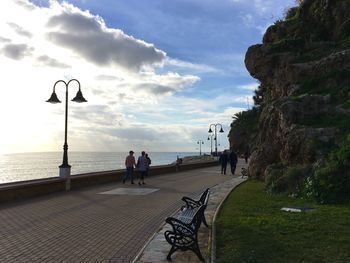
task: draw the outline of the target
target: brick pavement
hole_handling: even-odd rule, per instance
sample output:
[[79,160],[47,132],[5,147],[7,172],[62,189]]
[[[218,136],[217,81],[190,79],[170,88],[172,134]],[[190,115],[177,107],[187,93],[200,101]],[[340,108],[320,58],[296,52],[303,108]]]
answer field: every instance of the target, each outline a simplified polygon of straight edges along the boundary
[[[237,165],[236,176],[228,175],[229,179],[210,188],[210,195],[208,205],[205,212],[205,216],[209,227],[206,227],[202,224],[198,231],[198,243],[202,254],[206,262],[215,262],[215,257],[216,253],[215,249],[215,229],[212,237],[213,220],[218,208],[231,191],[238,185],[246,180],[248,178],[241,178],[240,173],[241,168],[247,166],[241,159]],[[165,231],[173,229],[169,224],[164,224],[162,228],[156,233],[150,241],[139,254],[135,261],[137,263],[164,263],[168,262],[166,258],[171,246],[166,242],[164,235]],[[195,254],[191,251],[177,251],[172,256],[172,262],[177,263],[192,263],[201,262]],[[211,242],[214,242],[213,246],[212,246]]]
[[146,195],[116,195],[98,194],[117,188],[137,188],[141,186],[127,184],[123,185],[119,182],[70,192],[53,194],[23,201],[0,205],[0,262],[7,262],[132,262],[140,250],[164,222],[165,218],[175,212],[180,207],[182,195],[193,196],[207,188],[230,179],[228,175],[220,176],[218,166],[147,178],[145,188],[155,188],[159,190]]

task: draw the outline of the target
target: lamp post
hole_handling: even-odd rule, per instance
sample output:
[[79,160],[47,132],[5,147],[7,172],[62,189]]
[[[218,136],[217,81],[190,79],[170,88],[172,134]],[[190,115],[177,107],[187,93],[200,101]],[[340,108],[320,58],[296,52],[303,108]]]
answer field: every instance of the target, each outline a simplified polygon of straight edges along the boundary
[[205,143],[201,140],[199,140],[198,139],[197,144],[199,144],[200,155],[201,157],[201,145]]
[[[208,140],[210,140],[211,146],[211,156],[213,153],[213,137],[215,136],[212,134],[210,134],[207,139]],[[215,141],[217,139],[215,138],[214,138]]]
[[53,92],[51,96],[46,102],[53,103],[53,104],[60,103],[62,102],[58,99],[58,98],[55,92],[55,87],[58,83],[63,82],[66,88],[65,107],[65,133],[63,149],[63,160],[62,165],[59,166],[60,170],[59,171],[59,177],[67,179],[66,190],[70,190],[69,180],[70,174],[70,170],[71,166],[68,163],[68,148],[67,139],[68,117],[68,88],[69,84],[73,81],[77,82],[79,86],[78,85],[79,89],[76,95],[76,96],[71,100],[78,103],[87,102],[87,101],[83,96],[80,87],[80,82],[76,79],[71,79],[66,83],[65,81],[61,80],[56,81],[53,87]]
[[217,126],[220,126],[220,131],[218,132],[222,133],[224,132],[222,128],[222,125],[219,123],[215,124],[210,124],[208,132],[211,133],[213,132],[211,128],[213,125],[214,129],[214,134],[215,146],[215,150],[216,156],[218,156],[217,149]]

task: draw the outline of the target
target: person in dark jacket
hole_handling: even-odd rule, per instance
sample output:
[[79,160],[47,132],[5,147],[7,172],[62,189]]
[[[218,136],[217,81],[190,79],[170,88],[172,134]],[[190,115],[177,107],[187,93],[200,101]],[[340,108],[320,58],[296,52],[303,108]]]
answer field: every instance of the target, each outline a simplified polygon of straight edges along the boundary
[[226,174],[226,170],[228,161],[228,155],[226,151],[225,151],[220,155],[219,160],[220,165],[221,163],[221,174]]
[[145,156],[145,151],[142,151],[141,154],[142,155],[138,157],[138,160],[136,166],[137,167],[140,174],[139,180],[138,184],[141,185],[141,184],[145,184],[144,179],[145,177],[149,166],[148,161]]
[[232,150],[230,154],[228,160],[229,158],[229,162],[231,167],[231,172],[233,176],[235,173],[236,167],[238,160],[237,154]]
[[147,153],[146,152],[145,156],[147,160],[148,164],[146,174],[147,177],[149,173],[149,168],[151,164],[151,160]]

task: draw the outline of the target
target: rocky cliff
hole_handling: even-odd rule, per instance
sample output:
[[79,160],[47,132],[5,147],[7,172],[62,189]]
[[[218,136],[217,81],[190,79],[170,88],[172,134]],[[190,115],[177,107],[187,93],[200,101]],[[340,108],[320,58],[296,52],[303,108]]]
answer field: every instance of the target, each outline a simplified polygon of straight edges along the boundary
[[[310,167],[306,170],[314,169],[315,165],[325,166],[330,153],[336,149],[342,148],[350,129],[350,0],[303,0],[300,5],[287,11],[285,19],[276,21],[274,25],[270,26],[263,37],[263,43],[249,47],[245,59],[246,67],[252,76],[260,81],[260,85],[256,93],[255,100],[260,111],[255,149],[252,153],[249,168],[250,177],[261,178],[267,178],[271,172],[271,167],[278,167],[285,172],[288,167]],[[348,161],[343,161],[342,165],[348,165]]]

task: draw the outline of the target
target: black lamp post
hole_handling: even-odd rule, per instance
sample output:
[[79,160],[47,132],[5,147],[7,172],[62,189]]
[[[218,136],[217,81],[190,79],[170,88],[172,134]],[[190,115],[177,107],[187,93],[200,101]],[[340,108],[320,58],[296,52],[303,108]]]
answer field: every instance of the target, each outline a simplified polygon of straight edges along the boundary
[[211,128],[213,125],[214,127],[214,134],[215,146],[215,150],[216,156],[218,156],[217,149],[217,126],[220,126],[220,131],[218,132],[222,133],[224,132],[222,128],[222,125],[219,123],[215,124],[210,124],[209,129],[209,131],[207,132],[211,133],[213,132]]
[[198,139],[197,144],[199,144],[200,155],[201,157],[201,145],[205,143],[201,140],[199,140]]
[[60,82],[64,83],[66,88],[65,107],[65,134],[64,143],[63,150],[64,148],[63,156],[63,160],[62,165],[59,166],[60,169],[59,174],[60,177],[68,179],[70,175],[70,170],[71,166],[68,163],[68,147],[67,140],[68,112],[68,87],[69,85],[72,81],[76,81],[79,85],[79,89],[76,95],[72,100],[72,101],[80,103],[84,102],[88,102],[87,101],[83,96],[80,87],[80,82],[76,79],[71,79],[66,83],[65,81],[61,80],[56,81],[53,87],[53,92],[51,96],[46,102],[53,103],[53,104],[60,103],[62,102],[58,99],[58,98],[55,92],[55,86]]
[[[210,140],[211,146],[211,156],[213,153],[213,137],[215,136],[212,134],[208,136],[207,140]],[[215,138],[214,138],[215,141],[217,139]]]

